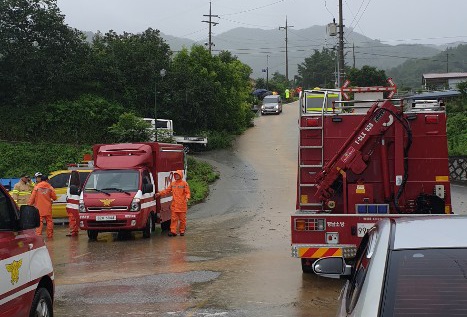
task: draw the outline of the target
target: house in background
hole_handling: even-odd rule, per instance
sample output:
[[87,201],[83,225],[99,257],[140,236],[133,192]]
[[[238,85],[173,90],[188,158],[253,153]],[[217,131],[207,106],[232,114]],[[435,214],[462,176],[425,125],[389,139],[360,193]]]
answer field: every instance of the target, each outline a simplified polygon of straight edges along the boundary
[[451,73],[431,73],[422,75],[423,86],[425,90],[442,89],[457,89],[457,84],[463,82],[467,81],[467,72],[453,72]]

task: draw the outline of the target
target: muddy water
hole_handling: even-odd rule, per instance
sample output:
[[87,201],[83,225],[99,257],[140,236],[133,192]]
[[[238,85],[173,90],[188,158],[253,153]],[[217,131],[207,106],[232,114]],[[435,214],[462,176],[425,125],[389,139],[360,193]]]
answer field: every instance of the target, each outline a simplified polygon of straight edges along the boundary
[[206,202],[193,207],[189,211],[186,237],[169,237],[157,230],[150,239],[142,239],[141,232],[120,238],[115,234],[101,233],[97,241],[90,242],[82,231],[79,238],[65,238],[66,229],[57,227],[54,241],[48,242],[55,268],[56,286],[55,316],[290,316],[334,316],[337,308],[337,299],[342,282],[302,274],[299,260],[290,257],[290,215],[294,209],[298,134],[297,125],[298,104],[284,105],[284,112],[277,116],[263,116],[255,119],[255,126],[238,139],[233,149],[203,154],[198,157],[211,163],[220,171],[221,177],[211,188],[211,193]]

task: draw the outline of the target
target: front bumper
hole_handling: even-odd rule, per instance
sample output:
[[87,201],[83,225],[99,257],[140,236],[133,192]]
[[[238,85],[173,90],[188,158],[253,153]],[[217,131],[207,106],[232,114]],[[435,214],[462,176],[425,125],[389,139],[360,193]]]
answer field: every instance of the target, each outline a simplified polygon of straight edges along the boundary
[[130,213],[132,212],[120,213],[85,213],[79,213],[79,225],[80,229],[85,230],[92,230],[112,232],[112,231],[135,230],[140,230],[144,229],[147,220],[144,216],[142,212],[138,212]]

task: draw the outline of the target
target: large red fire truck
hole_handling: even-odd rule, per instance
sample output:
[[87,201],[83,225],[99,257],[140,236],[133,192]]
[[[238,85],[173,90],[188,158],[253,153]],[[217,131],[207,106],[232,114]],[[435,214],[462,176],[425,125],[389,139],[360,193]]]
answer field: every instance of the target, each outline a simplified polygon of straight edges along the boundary
[[[451,214],[451,209],[446,128],[446,114],[442,104],[409,104],[402,99],[391,99],[397,87],[389,80],[391,85],[387,87],[366,87],[356,88],[344,87],[339,90],[303,90],[300,96],[299,141],[296,211],[291,218],[292,242],[292,256],[301,259],[303,272],[311,272],[311,264],[318,258],[326,256],[342,256],[350,259],[354,257],[360,240],[376,221],[386,217],[415,216],[423,214]],[[353,100],[344,101],[341,96],[355,95]]]

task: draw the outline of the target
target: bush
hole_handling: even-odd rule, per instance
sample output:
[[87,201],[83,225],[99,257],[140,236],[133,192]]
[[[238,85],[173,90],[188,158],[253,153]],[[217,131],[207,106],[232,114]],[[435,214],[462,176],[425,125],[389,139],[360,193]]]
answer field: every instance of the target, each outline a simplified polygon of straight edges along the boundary
[[208,139],[207,150],[219,149],[223,149],[231,147],[233,142],[235,139],[235,135],[229,134],[230,133],[224,131],[222,132],[218,132],[212,131],[208,133],[207,134]]
[[215,171],[212,166],[205,162],[199,161],[188,155],[188,163],[187,181],[189,184],[191,192],[191,198],[188,205],[192,205],[203,201],[208,196],[209,192],[209,185],[219,178],[219,173]]
[[76,146],[72,145],[22,142],[13,143],[9,142],[0,142],[0,178],[7,178],[17,177],[24,173],[33,174],[39,171],[45,174],[61,169],[66,169],[67,164],[79,162],[82,160],[85,153],[91,153],[91,147],[87,145]]

